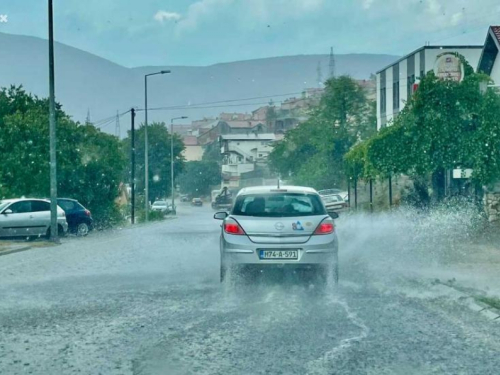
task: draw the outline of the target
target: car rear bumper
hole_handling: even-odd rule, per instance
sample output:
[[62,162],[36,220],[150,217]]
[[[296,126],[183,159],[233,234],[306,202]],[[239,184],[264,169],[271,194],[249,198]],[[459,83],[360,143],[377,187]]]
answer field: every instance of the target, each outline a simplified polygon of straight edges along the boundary
[[[264,267],[275,266],[300,267],[310,265],[330,264],[337,260],[338,246],[336,235],[326,235],[324,236],[312,236],[307,243],[297,244],[259,244],[251,242],[249,238],[245,236],[227,236],[234,241],[228,240],[224,235],[221,244],[221,254],[223,263],[230,265],[256,265]],[[287,260],[283,259],[260,259],[260,250],[298,250],[298,259]],[[234,237],[241,237],[235,239]]]

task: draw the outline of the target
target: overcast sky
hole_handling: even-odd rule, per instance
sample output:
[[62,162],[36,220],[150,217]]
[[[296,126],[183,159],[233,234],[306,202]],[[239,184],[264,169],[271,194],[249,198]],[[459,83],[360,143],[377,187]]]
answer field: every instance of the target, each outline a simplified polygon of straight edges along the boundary
[[[332,45],[336,53],[382,53],[403,55],[421,46],[428,40],[432,44],[483,44],[489,24],[500,24],[500,2],[496,0],[54,0],[56,40],[95,54],[129,67],[148,65],[207,65],[215,63],[274,56],[302,54],[328,54]],[[7,22],[0,22],[0,32],[47,37],[47,19],[46,0],[3,0],[0,4],[0,15],[7,15]]]

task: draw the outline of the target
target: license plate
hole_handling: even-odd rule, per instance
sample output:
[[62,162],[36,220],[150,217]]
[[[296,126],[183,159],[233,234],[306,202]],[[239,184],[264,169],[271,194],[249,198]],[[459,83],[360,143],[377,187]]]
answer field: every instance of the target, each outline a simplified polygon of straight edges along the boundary
[[289,260],[297,260],[298,258],[298,250],[260,250],[260,259],[268,259]]

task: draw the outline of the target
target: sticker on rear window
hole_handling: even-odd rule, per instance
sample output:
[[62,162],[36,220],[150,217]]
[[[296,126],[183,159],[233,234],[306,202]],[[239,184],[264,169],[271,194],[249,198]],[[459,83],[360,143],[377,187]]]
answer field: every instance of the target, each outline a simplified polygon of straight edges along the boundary
[[301,225],[300,221],[295,222],[297,223],[292,223],[292,228],[293,230],[297,230],[299,231],[304,230],[303,226]]

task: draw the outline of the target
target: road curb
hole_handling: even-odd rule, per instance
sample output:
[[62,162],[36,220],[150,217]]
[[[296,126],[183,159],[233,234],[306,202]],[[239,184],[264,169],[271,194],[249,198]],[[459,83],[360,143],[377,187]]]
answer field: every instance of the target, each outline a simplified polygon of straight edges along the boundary
[[2,256],[15,253],[26,251],[31,249],[33,247],[29,246],[25,246],[25,247],[18,248],[10,250],[0,251],[0,256]]
[[451,289],[461,294],[464,298],[468,299],[468,304],[470,309],[476,312],[481,314],[490,320],[500,323],[500,310],[486,303],[477,300],[478,295],[480,294],[479,292],[473,293],[469,288],[465,288],[458,286],[454,285],[449,282],[444,282],[437,280],[434,283]]

